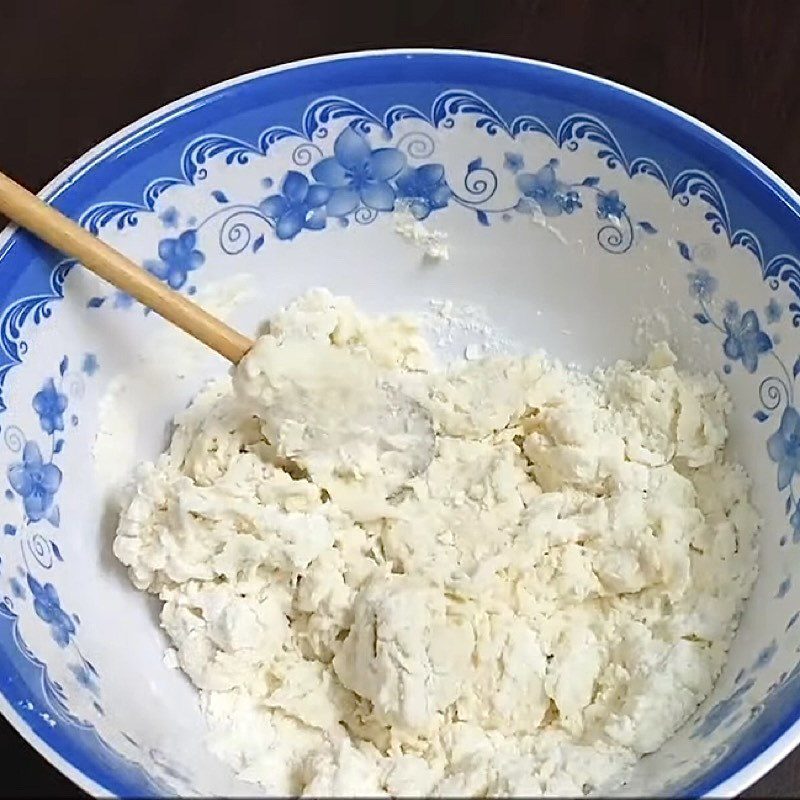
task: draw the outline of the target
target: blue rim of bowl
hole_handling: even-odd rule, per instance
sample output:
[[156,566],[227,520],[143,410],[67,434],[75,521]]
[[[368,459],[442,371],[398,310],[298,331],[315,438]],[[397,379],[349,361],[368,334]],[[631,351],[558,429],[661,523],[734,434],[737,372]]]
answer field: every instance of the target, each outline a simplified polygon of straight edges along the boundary
[[[800,195],[769,168],[737,144],[697,119],[655,98],[615,82],[573,69],[540,61],[488,52],[452,49],[402,48],[343,53],[300,60],[247,73],[213,85],[179,99],[133,122],[95,146],[60,173],[39,192],[39,196],[76,218],[82,210],[62,201],[64,192],[75,185],[95,168],[135,148],[152,137],[156,130],[216,101],[228,93],[243,90],[252,82],[269,76],[297,70],[296,85],[301,89],[304,72],[319,72],[320,68],[349,61],[358,64],[366,60],[383,63],[384,69],[404,58],[461,61],[474,63],[487,62],[519,67],[521,76],[538,78],[600,91],[611,104],[618,103],[632,122],[659,120],[671,126],[710,154],[754,179],[784,204],[787,223],[800,217]],[[800,705],[799,701],[785,713],[779,725],[739,752],[736,758],[722,769],[712,769],[684,793],[690,796],[730,797],[740,793],[770,770],[800,742]],[[0,695],[0,712],[26,741],[63,774],[93,796],[117,796],[112,788],[117,783],[92,765],[68,761],[20,715],[14,706],[23,698],[20,688],[7,682]],[[10,224],[0,235],[0,262],[10,254],[19,237],[16,227]],[[0,269],[0,298],[4,299],[17,276],[5,276]]]

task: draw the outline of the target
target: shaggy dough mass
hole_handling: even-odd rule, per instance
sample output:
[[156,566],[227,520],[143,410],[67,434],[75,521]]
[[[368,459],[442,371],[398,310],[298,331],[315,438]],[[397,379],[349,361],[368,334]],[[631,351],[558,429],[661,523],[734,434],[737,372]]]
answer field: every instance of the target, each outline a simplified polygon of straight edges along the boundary
[[757,516],[747,499],[749,480],[742,469],[723,458],[729,397],[715,376],[682,373],[667,346],[657,346],[641,370],[625,362],[588,376],[536,357],[495,357],[438,368],[413,319],[361,316],[351,301],[316,289],[280,312],[233,376],[210,384],[178,418],[169,451],[139,468],[124,504],[114,548],[138,588],[157,594],[164,603],[161,619],[183,669],[199,689],[210,726],[210,747],[246,780],[259,782],[269,793],[320,795],[572,795],[614,788],[639,756],[657,749],[708,693],[723,664],[742,604],[754,580]]

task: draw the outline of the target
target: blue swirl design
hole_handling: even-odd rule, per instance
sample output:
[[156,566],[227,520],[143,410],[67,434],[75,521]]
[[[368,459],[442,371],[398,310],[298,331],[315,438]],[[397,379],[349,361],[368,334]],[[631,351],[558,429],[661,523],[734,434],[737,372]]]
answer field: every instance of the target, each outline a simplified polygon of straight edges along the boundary
[[510,131],[513,138],[517,138],[521,133],[539,133],[544,135],[553,142],[557,142],[556,137],[547,125],[540,119],[533,116],[526,115],[515,118],[510,127]]
[[324,139],[328,134],[330,123],[342,118],[350,120],[350,125],[357,133],[366,134],[371,132],[373,128],[378,128],[388,134],[381,121],[361,105],[343,97],[335,96],[322,98],[310,104],[303,115],[302,128],[306,138],[310,141],[315,137]]
[[426,158],[432,155],[436,148],[436,144],[432,136],[422,131],[411,131],[401,136],[397,142],[397,148],[407,156],[413,159],[419,159]]
[[730,242],[733,246],[742,247],[752,253],[756,258],[758,262],[762,267],[762,276],[764,263],[763,252],[760,243],[756,236],[750,231],[745,229],[741,229],[734,232]]
[[22,358],[27,351],[27,344],[22,335],[22,330],[27,321],[32,321],[34,325],[38,325],[45,319],[49,318],[52,312],[51,303],[56,300],[63,299],[63,287],[67,275],[76,262],[67,258],[57,264],[50,276],[50,293],[30,296],[18,300],[6,309],[0,321],[0,391],[0,411],[6,410],[3,394],[4,383],[9,371],[22,362]]
[[243,207],[226,217],[218,233],[218,242],[221,249],[226,255],[237,255],[245,250],[250,246],[254,247],[259,237],[254,238],[254,232],[251,224],[257,222],[259,226],[267,230],[274,228],[274,222],[265,216],[258,209]]
[[711,225],[712,231],[716,234],[724,232],[729,243],[732,243],[731,225],[727,207],[719,187],[714,179],[704,172],[693,170],[687,170],[679,174],[675,179],[671,187],[671,196],[684,206],[688,205],[692,198],[696,197],[704,202],[709,208],[704,217]]
[[471,206],[478,205],[490,199],[496,192],[498,185],[498,178],[495,171],[483,165],[482,159],[478,158],[468,164],[462,183],[466,195],[455,194],[456,198],[463,204]]
[[[788,254],[780,254],[775,256],[762,266],[762,276],[770,285],[773,290],[777,289],[780,283],[786,283],[796,297],[800,297],[800,263],[795,257]],[[794,327],[800,327],[800,304],[793,301],[789,304],[789,308],[792,313],[792,322]]]
[[405,120],[419,120],[431,124],[429,117],[414,107],[409,105],[400,104],[391,107],[386,111],[383,125],[390,132],[396,124]]
[[158,198],[166,191],[177,185],[181,185],[182,181],[176,178],[168,177],[154,180],[146,188],[144,194],[144,204],[147,210],[152,210]]
[[208,175],[204,165],[214,158],[223,155],[226,164],[231,165],[235,163],[241,165],[247,164],[251,156],[262,154],[260,149],[248,143],[230,136],[216,135],[202,137],[188,146],[184,153],[182,160],[182,171],[188,182],[193,183],[197,180],[202,180]]
[[[796,280],[800,280],[800,271],[797,260],[793,256],[786,254],[781,254],[774,257],[764,266],[762,274],[766,278],[780,278],[787,273],[788,270],[795,269],[797,272]],[[784,280],[791,280],[787,276]]]
[[585,139],[599,146],[597,157],[603,160],[608,168],[615,169],[621,164],[626,172],[630,176],[630,167],[622,149],[616,138],[607,126],[595,117],[587,115],[575,114],[566,118],[559,127],[557,135],[557,145],[573,152],[577,149],[581,140]]
[[[695,170],[687,170],[678,174],[670,186],[670,196],[683,206],[687,206],[694,200],[701,200],[707,207],[704,217],[715,234],[724,233],[730,247],[741,247],[749,251],[756,259],[761,269],[763,279],[767,281],[773,290],[777,289],[780,281],[786,282],[794,294],[800,299],[800,263],[795,256],[787,254],[777,254],[767,261],[759,238],[749,229],[734,229],[722,191],[714,179],[706,173]],[[800,323],[800,317],[796,316],[792,320],[796,328]]]
[[[115,202],[98,204],[88,211],[84,222],[95,234],[111,223],[120,229],[137,224],[139,214],[153,211],[157,198],[171,187],[181,184],[192,184],[207,177],[206,165],[210,159],[224,154],[227,163],[245,164],[252,155],[265,155],[274,144],[288,138],[296,138],[309,143],[327,136],[330,123],[345,119],[356,132],[365,133],[378,129],[385,138],[390,138],[395,125],[404,120],[417,120],[433,127],[453,127],[456,115],[476,116],[475,126],[492,136],[502,129],[513,139],[524,133],[540,133],[567,151],[575,151],[583,140],[598,146],[597,157],[613,170],[619,166],[630,176],[645,175],[657,180],[668,189],[672,198],[685,205],[698,200],[708,207],[705,216],[715,234],[724,232],[731,246],[744,247],[756,257],[767,279],[767,262],[758,238],[750,231],[733,229],[724,197],[713,178],[704,172],[692,170],[681,173],[671,183],[662,167],[652,159],[641,155],[629,161],[619,141],[607,125],[596,117],[579,113],[570,115],[561,122],[555,134],[540,118],[530,115],[518,116],[509,125],[491,104],[472,91],[453,88],[441,93],[432,103],[430,115],[411,105],[399,104],[388,108],[382,121],[362,105],[339,95],[322,97],[307,106],[300,129],[283,126],[272,126],[261,133],[255,146],[233,137],[218,135],[201,136],[188,145],[181,161],[181,177],[165,177],[152,182],[145,190],[141,204]],[[783,280],[800,300],[800,261],[784,253],[780,256],[786,276],[770,274],[773,290]],[[310,163],[306,150],[299,149],[295,163],[300,166]],[[791,307],[796,325],[800,325],[800,308]],[[648,232],[649,223],[637,223],[637,227]]]
[[645,157],[637,157],[630,163],[629,170],[629,175],[632,177],[638,175],[646,175],[654,178],[666,187],[668,183],[666,176],[661,167],[654,161]]
[[270,148],[282,140],[289,138],[303,138],[303,134],[299,131],[289,127],[283,126],[274,126],[263,131],[258,138],[258,149],[262,155],[266,155]]
[[443,127],[448,128],[454,126],[454,117],[458,115],[476,115],[475,127],[483,130],[490,136],[495,136],[498,130],[502,130],[511,136],[511,130],[495,109],[485,100],[473,92],[462,90],[452,90],[440,94],[435,100],[432,107],[430,120],[435,127]]
[[151,207],[127,203],[102,203],[91,207],[79,218],[79,224],[88,229],[92,234],[97,235],[101,229],[113,223],[119,231],[127,227],[135,227],[138,223],[138,213],[149,211]]

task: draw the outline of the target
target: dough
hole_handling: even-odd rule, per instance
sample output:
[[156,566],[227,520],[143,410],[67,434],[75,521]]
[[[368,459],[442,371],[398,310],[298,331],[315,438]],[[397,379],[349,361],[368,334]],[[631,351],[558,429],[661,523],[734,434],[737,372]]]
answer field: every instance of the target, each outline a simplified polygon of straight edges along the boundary
[[209,746],[243,777],[278,795],[574,795],[606,792],[620,784],[637,758],[658,748],[706,697],[721,669],[755,570],[755,535],[760,521],[748,501],[749,481],[742,468],[725,460],[727,393],[715,376],[680,373],[667,346],[658,346],[641,369],[624,362],[588,376],[538,357],[495,357],[438,367],[413,318],[362,316],[351,301],[316,289],[281,311],[233,376],[211,383],[178,418],[169,451],[138,468],[124,503],[114,549],[136,585],[163,600],[161,619],[180,665],[199,689],[210,727]]

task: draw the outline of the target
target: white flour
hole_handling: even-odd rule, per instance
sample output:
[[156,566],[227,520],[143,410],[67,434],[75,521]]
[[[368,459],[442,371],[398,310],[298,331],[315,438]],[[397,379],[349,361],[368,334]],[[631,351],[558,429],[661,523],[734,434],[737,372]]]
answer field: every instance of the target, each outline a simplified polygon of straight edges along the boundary
[[394,212],[393,219],[395,230],[400,236],[420,248],[426,258],[435,261],[449,261],[449,248],[447,244],[447,234],[435,229],[431,230],[421,221],[414,217],[410,209],[406,207],[400,207]]
[[[749,480],[741,468],[724,461],[728,396],[715,377],[680,373],[667,346],[656,347],[642,369],[623,363],[589,377],[536,357],[478,356],[440,370],[413,319],[363,317],[350,301],[317,289],[279,313],[233,377],[216,382],[179,416],[170,449],[153,464],[141,464],[125,501],[114,549],[138,588],[158,594],[164,603],[161,619],[176,651],[170,656],[199,688],[210,727],[209,745],[243,777],[279,795],[575,795],[607,791],[620,783],[637,758],[658,748],[708,694],[724,662],[742,604],[754,580],[757,516],[747,500]],[[384,415],[387,396],[410,412],[411,425]],[[432,443],[423,464],[415,457]]]

